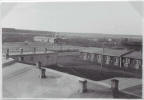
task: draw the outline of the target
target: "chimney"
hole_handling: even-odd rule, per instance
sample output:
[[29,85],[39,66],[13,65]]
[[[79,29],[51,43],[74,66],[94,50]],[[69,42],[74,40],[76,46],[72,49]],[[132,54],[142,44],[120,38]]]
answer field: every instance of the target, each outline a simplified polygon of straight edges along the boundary
[[112,93],[114,98],[118,98],[119,96],[119,85],[118,87],[119,83],[119,80],[115,79],[112,79],[111,81],[111,85]]
[[81,93],[83,93],[87,92],[87,80],[79,80],[79,81],[81,88]]

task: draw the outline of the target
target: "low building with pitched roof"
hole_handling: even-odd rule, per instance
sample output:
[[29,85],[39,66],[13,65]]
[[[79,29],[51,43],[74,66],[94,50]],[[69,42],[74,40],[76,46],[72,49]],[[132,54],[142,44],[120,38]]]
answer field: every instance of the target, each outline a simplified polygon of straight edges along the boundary
[[82,49],[80,52],[81,56],[80,56],[82,59],[83,60],[98,64],[102,64],[102,65],[120,68],[124,68],[124,69],[128,67],[133,69],[141,69],[142,63],[142,52],[140,51],[129,50],[129,51],[125,49],[117,49],[103,48],[87,47],[89,48]]

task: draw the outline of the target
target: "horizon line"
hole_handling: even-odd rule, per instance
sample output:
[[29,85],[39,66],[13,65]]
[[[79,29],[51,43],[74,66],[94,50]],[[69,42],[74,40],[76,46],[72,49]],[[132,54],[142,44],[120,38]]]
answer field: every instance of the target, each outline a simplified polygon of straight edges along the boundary
[[10,29],[21,30],[33,31],[37,31],[48,32],[61,33],[67,33],[71,34],[69,33],[73,34],[71,33],[77,34],[75,33],[80,34],[84,34],[82,35],[87,34],[99,34],[106,35],[104,34],[109,35],[127,35],[130,36],[128,35],[138,36],[142,36],[142,34],[132,34],[118,33],[113,34],[115,33],[98,33],[94,32],[96,33],[92,32],[71,32],[57,31],[52,31],[54,30],[51,31],[45,30],[31,29],[25,29],[19,28],[9,27],[2,27],[2,31],[4,28],[6,29]]

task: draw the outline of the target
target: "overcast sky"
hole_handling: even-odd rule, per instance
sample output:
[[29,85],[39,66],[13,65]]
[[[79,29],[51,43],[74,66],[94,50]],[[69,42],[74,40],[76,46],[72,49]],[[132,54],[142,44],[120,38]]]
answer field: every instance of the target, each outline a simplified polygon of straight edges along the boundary
[[24,29],[45,30],[49,31],[66,32],[74,32],[91,33],[95,33],[126,34],[142,34],[142,17],[138,10],[135,9],[130,3],[126,2],[82,2],[62,3],[46,3],[42,2],[44,3],[3,3],[2,6],[2,27],[6,27]]

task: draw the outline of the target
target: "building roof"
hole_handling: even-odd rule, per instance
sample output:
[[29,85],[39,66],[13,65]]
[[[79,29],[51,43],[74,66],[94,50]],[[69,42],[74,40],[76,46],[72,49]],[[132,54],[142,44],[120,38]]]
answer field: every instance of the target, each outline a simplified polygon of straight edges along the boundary
[[[40,79],[39,74],[40,76],[40,72],[38,68],[37,70],[36,67],[32,65],[30,65],[19,63],[15,63],[13,64],[3,68],[3,74],[2,72],[3,78],[3,97],[6,98],[69,98],[67,97],[74,98],[113,98],[112,95],[111,88],[110,90],[110,85],[111,79],[104,80],[100,81],[94,81],[86,79],[88,80],[87,86],[88,84],[88,92],[84,93],[79,93],[80,89],[81,89],[81,85],[79,84],[79,80],[81,80],[81,78],[73,75],[70,75],[66,73],[64,73],[49,69],[46,68],[46,74],[47,78],[45,79]],[[119,89],[126,92],[135,94],[135,92],[137,92],[141,91],[141,86],[140,88],[135,87],[132,91],[124,90],[125,89],[136,86],[140,84],[142,84],[142,79],[132,78],[123,78],[115,77],[115,79],[118,79],[120,83],[119,85]],[[136,95],[140,95],[141,97],[141,94],[136,93]],[[134,90],[137,89],[136,91]]]
[[127,53],[124,57],[132,58],[141,59],[142,59],[142,52],[140,51],[136,51],[132,52],[128,54]]
[[84,47],[86,48],[83,48],[79,51],[84,52],[91,53],[102,54],[102,50],[104,49],[101,48],[89,47]]
[[134,78],[120,77],[114,77],[116,78],[112,78],[100,81],[101,82],[105,84],[107,84],[111,85],[110,80],[115,79],[119,80],[119,90],[125,93],[130,94],[131,94],[138,97],[142,97],[142,79],[138,78]]
[[6,57],[4,58],[2,58],[2,67],[12,64],[15,62],[15,59],[11,58],[6,59]]
[[66,98],[71,97],[71,98],[79,96],[82,98],[86,97],[85,96],[89,98],[95,98],[99,97],[112,98],[112,93],[109,91],[111,91],[109,88],[99,84],[93,83],[95,82],[88,81],[88,85],[90,90],[94,91],[96,92],[88,92],[83,95],[80,95],[82,94],[77,92],[80,91],[81,87],[79,81],[82,78],[64,73],[56,71],[50,69],[46,69],[46,74],[47,78],[45,79],[40,79],[39,74],[40,76],[40,72],[38,68],[37,70],[35,67],[36,66],[30,65],[25,64],[17,63],[14,64],[7,67],[3,68],[3,97],[5,98],[9,97],[10,98]]
[[126,49],[122,49],[118,50],[120,49],[116,49],[102,48],[101,48],[90,47],[86,48],[80,51],[84,52],[93,53],[106,55],[113,56],[120,56],[128,52]]
[[124,49],[119,49],[121,50],[115,49],[110,49],[106,48],[105,50],[104,48],[104,55],[115,56],[120,56],[128,52],[128,50]]

